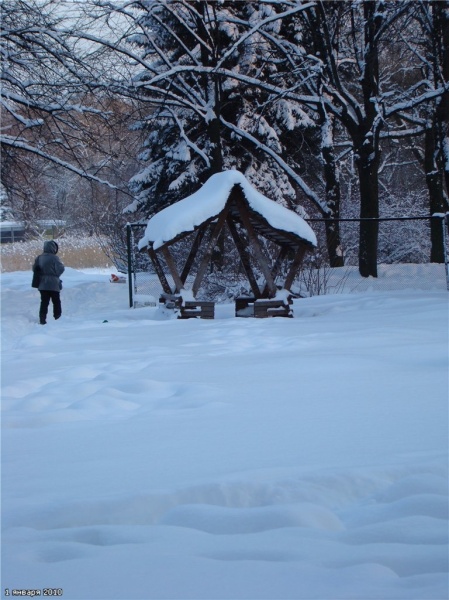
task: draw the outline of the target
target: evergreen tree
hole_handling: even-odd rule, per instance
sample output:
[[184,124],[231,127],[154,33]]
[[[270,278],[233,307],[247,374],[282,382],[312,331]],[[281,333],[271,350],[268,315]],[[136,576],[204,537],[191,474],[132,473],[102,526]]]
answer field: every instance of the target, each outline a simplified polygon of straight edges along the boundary
[[325,205],[303,180],[291,158],[291,140],[307,134],[317,126],[306,106],[290,95],[282,98],[285,51],[280,50],[278,36],[285,17],[302,9],[299,4],[287,9],[288,3],[271,4],[239,2],[175,1],[177,2],[134,3],[139,9],[139,17],[135,20],[141,31],[130,39],[145,61],[145,68],[134,78],[133,87],[149,108],[147,117],[139,126],[147,132],[145,146],[139,158],[147,164],[131,183],[138,199],[129,209],[144,208],[148,215],[196,190],[211,174],[230,168],[241,170],[265,194],[293,208],[297,207],[299,190],[325,211]]

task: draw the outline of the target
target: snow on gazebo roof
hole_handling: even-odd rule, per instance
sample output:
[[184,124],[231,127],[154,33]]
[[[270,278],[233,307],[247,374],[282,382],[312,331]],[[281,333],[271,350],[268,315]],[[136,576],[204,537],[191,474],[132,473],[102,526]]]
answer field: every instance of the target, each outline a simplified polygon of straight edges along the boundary
[[220,214],[224,209],[232,188],[237,184],[241,186],[245,197],[251,209],[259,214],[275,229],[295,234],[316,247],[317,243],[316,237],[312,229],[298,214],[287,208],[264,196],[251,185],[241,172],[234,170],[229,170],[211,176],[203,186],[195,193],[162,210],[150,219],[146,228],[144,236],[139,242],[138,247],[142,249],[151,244],[155,250],[172,240],[182,233],[193,231],[203,223]]

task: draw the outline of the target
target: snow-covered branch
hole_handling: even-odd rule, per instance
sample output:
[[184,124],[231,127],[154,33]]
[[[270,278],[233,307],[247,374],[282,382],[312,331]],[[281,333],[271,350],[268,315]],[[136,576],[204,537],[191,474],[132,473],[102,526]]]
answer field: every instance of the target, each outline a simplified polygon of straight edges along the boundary
[[69,162],[63,160],[54,155],[46,152],[35,146],[30,145],[26,140],[15,137],[7,136],[2,136],[1,142],[6,146],[26,151],[41,157],[82,177],[95,182],[103,184],[114,190],[120,189],[119,187],[109,182],[89,173],[88,171],[81,169]]
[[309,200],[310,200],[319,208],[323,215],[329,215],[330,213],[329,209],[325,203],[321,201],[319,197],[289,165],[285,161],[281,156],[248,132],[243,130],[221,118],[221,122],[236,135],[249,141],[254,148],[261,150],[270,156],[281,168],[301,189]]

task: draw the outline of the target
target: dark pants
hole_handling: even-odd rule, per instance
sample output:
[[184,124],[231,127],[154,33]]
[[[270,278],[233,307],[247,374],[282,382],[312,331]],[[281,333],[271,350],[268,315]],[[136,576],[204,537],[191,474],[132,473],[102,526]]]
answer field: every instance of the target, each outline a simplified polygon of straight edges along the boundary
[[40,322],[45,323],[47,315],[49,304],[51,299],[53,306],[53,315],[55,319],[58,319],[62,313],[60,297],[60,293],[55,291],[50,291],[44,290],[40,292],[41,296],[41,300],[39,314]]

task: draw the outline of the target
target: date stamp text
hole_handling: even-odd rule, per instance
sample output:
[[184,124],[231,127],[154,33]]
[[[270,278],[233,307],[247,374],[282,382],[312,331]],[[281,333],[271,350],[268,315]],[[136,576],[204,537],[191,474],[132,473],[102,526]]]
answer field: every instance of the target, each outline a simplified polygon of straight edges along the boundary
[[4,588],[4,597],[35,597],[44,596],[49,597],[53,596],[54,597],[63,596],[63,588],[54,588],[32,589],[14,589]]

